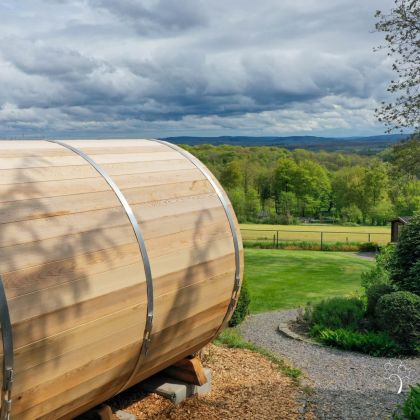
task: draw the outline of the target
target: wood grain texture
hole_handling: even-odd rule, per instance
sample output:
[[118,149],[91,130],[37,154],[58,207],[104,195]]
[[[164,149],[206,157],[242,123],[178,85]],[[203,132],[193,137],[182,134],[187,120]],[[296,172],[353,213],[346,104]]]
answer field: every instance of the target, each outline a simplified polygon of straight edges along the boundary
[[[0,272],[3,276],[13,328],[15,367],[12,416],[17,419],[47,419],[70,418],[100,403],[121,390],[133,371],[142,345],[147,309],[146,282],[143,262],[133,229],[115,193],[93,167],[80,156],[60,145],[45,141],[0,141]],[[198,350],[212,339],[224,319],[231,297],[234,283],[235,261],[232,233],[222,204],[211,184],[191,160],[164,144],[140,139],[136,140],[79,140],[66,142],[86,153],[106,171],[120,188],[133,210],[144,238],[151,265],[154,291],[154,319],[149,352],[128,386],[146,378]]]
[[207,379],[201,360],[197,357],[187,357],[175,363],[162,372],[172,378],[191,384],[201,386],[207,383]]

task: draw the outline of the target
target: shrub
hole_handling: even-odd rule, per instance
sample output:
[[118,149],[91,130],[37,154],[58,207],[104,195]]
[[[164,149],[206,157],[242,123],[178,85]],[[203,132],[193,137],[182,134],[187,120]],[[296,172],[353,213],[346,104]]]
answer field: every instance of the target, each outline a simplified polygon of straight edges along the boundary
[[347,329],[341,328],[335,330],[331,329],[324,329],[316,327],[310,331],[320,341],[325,344],[341,348],[345,350],[359,351],[374,356],[395,356],[401,353],[401,349],[396,342],[389,337],[386,333],[380,332],[360,332]]
[[245,280],[242,285],[238,302],[234,312],[229,322],[229,327],[233,327],[240,324],[245,318],[249,314],[250,296],[248,288]]
[[304,318],[308,320],[310,325],[319,324],[321,327],[334,329],[341,328],[357,329],[364,316],[364,303],[358,298],[335,297],[323,300],[313,306],[307,306],[305,313]]
[[397,411],[393,415],[393,419],[398,420],[416,420],[420,419],[420,383],[410,387],[410,391],[407,398],[402,405],[397,405]]
[[373,316],[375,312],[375,308],[378,301],[381,297],[385,295],[396,291],[394,285],[384,284],[374,284],[366,290],[367,304],[367,313],[369,316]]
[[413,288],[414,289],[413,293],[415,293],[418,295],[420,295],[420,293],[417,293],[418,288],[420,283],[420,259],[417,261],[410,267],[409,274],[410,275],[413,280],[414,278],[418,285],[417,289]]
[[390,274],[389,272],[392,259],[396,248],[392,245],[382,248],[381,251],[375,256],[376,264],[369,271],[362,273],[362,286],[367,289],[376,284],[390,284]]
[[389,200],[382,200],[376,204],[369,212],[369,217],[373,225],[386,225],[393,216],[394,218],[394,210],[393,206]]
[[350,206],[345,207],[341,209],[341,213],[343,221],[346,222],[357,223],[362,221],[363,220],[363,216],[362,212],[355,204],[351,204]]
[[403,348],[409,352],[415,352],[419,350],[420,334],[420,297],[412,293],[404,291],[397,291],[383,296],[379,299],[375,308],[375,316],[379,327],[397,341]]
[[360,244],[359,249],[359,251],[364,252],[375,252],[379,250],[380,249],[380,245],[378,243],[374,242],[368,242]]
[[396,284],[399,289],[408,291],[420,295],[420,214],[417,214],[403,228],[396,246],[395,254],[390,266],[391,276],[391,281]]
[[352,222],[341,222],[340,224],[343,226],[353,227],[357,227],[361,225],[360,224]]

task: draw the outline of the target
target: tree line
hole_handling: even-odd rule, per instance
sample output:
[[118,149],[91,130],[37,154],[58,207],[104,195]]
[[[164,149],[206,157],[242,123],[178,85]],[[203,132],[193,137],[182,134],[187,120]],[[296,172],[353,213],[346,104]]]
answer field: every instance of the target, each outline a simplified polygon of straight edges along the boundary
[[347,153],[321,151],[317,152],[301,149],[289,150],[279,147],[260,146],[250,147],[223,145],[211,145],[183,146],[205,163],[216,176],[227,192],[240,222],[290,224],[309,219],[354,224],[384,225],[393,217],[400,215],[411,215],[420,209],[420,138],[414,134],[410,139],[380,153],[373,157]]

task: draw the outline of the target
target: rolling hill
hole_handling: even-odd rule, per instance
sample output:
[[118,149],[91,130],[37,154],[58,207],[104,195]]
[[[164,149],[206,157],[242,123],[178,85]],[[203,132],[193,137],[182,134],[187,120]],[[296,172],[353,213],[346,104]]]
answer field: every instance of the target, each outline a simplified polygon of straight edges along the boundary
[[386,148],[399,141],[410,137],[406,134],[395,134],[391,135],[384,135],[353,137],[337,137],[297,136],[288,136],[280,137],[270,136],[260,137],[238,136],[202,137],[182,136],[165,138],[163,139],[177,144],[199,145],[204,144],[220,145],[224,144],[242,146],[277,146],[291,149],[302,148],[312,150],[343,151],[351,151],[368,154],[376,153]]

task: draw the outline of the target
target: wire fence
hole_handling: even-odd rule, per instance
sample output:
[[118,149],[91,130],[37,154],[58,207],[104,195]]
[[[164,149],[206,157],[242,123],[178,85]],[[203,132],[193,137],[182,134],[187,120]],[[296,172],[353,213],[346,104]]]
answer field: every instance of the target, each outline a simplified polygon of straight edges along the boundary
[[243,241],[264,243],[278,249],[283,243],[293,243],[304,242],[318,244],[321,250],[328,244],[353,244],[372,243],[384,245],[390,242],[391,236],[391,232],[371,232],[349,231],[330,231],[308,230],[267,229],[258,229],[242,228],[241,231]]

